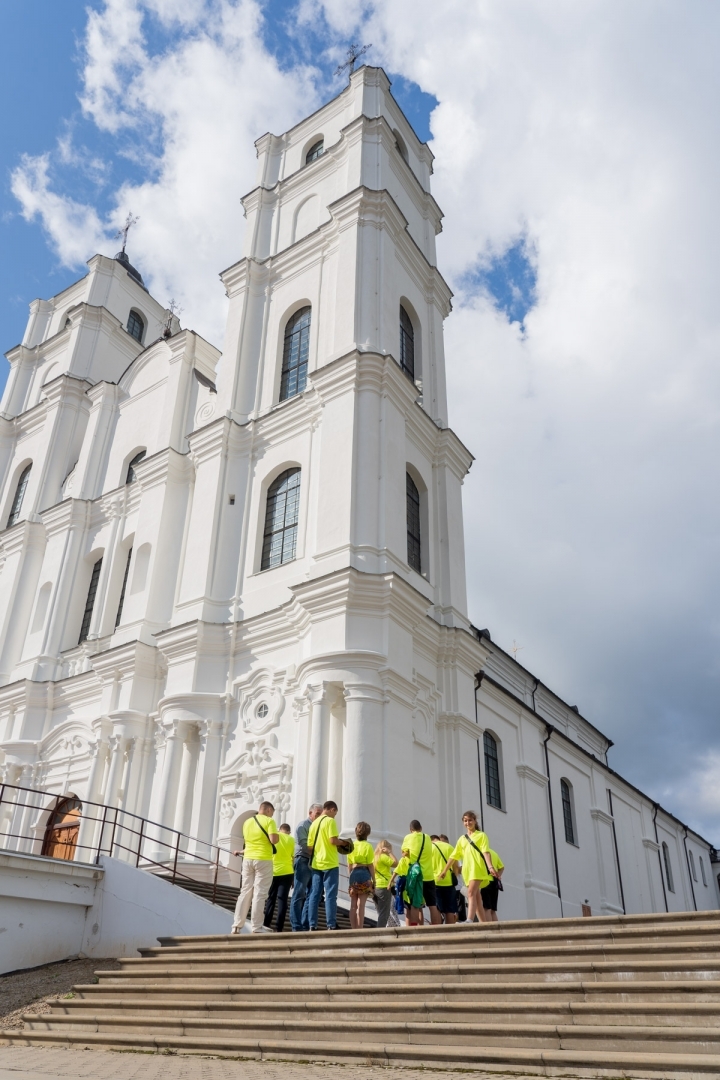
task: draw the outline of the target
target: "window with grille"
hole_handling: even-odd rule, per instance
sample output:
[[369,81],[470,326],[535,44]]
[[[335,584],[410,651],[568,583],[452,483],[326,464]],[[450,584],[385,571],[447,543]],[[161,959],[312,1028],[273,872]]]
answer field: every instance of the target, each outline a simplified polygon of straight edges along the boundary
[[561,779],[561,793],[565,838],[568,843],[576,845],[577,841],[576,837],[570,784],[565,779]]
[[309,340],[311,317],[311,307],[308,306],[295,313],[288,322],[285,329],[280,395],[281,402],[302,392],[306,387],[309,351]]
[[407,527],[407,556],[410,567],[420,573],[422,569],[421,550],[420,503],[419,491],[410,474],[406,472],[406,505]]
[[405,308],[401,304],[400,309],[400,365],[403,371],[414,381],[415,376],[415,353],[414,330],[412,322]]
[[667,885],[669,891],[674,893],[674,884],[669,849],[667,843],[663,841],[662,846],[662,850],[663,860]]
[[80,632],[78,644],[80,644],[87,639],[90,629],[93,611],[103,559],[102,557],[95,562],[93,568]]
[[499,756],[497,742],[492,734],[486,731],[483,735],[486,789],[486,800],[488,804],[497,808],[502,808]]
[[124,603],[129,572],[132,554],[132,546],[128,552],[121,591],[115,623],[115,629],[120,625]]
[[306,154],[305,160],[305,164],[310,164],[324,154],[324,140],[320,139],[312,145]]
[[705,869],[703,859],[701,855],[699,859],[702,881],[703,885],[707,888],[707,881]]
[[127,329],[128,333],[136,340],[140,343],[142,342],[145,326],[144,321],[141,315],[135,311],[131,311],[128,318]]
[[146,457],[146,450],[143,449],[136,454],[128,464],[125,484],[127,485],[132,483],[136,480],[135,466],[141,462]]
[[261,563],[261,570],[273,568],[295,559],[296,553],[301,469],[295,468],[286,470],[273,482],[268,491]]
[[698,880],[696,870],[694,856],[692,851],[688,849],[689,860],[691,872],[693,880],[697,883]]
[[10,512],[7,523],[7,527],[9,528],[16,524],[20,517],[23,501],[27,487],[32,465],[31,463],[25,467],[18,480],[16,487]]

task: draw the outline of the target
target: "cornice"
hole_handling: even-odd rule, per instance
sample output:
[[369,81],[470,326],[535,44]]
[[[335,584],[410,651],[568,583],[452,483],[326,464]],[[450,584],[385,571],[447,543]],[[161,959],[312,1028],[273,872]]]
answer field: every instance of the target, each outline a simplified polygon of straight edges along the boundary
[[93,504],[89,501],[69,498],[40,513],[40,517],[44,526],[48,538],[68,528],[86,528],[92,513]]
[[530,780],[542,788],[546,788],[549,782],[547,776],[537,770],[532,766],[526,763],[518,763],[516,766],[516,773],[522,778]]
[[590,814],[592,819],[600,822],[609,826],[612,826],[614,819],[607,811],[597,807],[592,807],[590,810]]
[[0,534],[0,558],[6,559],[21,551],[44,546],[46,533],[42,523],[25,519]]
[[93,655],[90,659],[91,668],[102,682],[111,682],[118,676],[127,677],[135,674],[146,677],[157,678],[164,674],[165,668],[157,648],[136,640]]

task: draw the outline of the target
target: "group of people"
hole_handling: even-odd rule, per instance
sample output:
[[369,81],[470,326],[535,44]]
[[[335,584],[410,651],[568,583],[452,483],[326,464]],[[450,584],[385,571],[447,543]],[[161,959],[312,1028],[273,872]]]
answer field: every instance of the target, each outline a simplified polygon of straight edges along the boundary
[[[340,837],[336,821],[338,805],[330,799],[323,804],[313,803],[293,839],[289,825],[276,826],[273,805],[265,800],[243,826],[244,849],[232,853],[243,856],[242,882],[231,933],[240,933],[249,913],[252,933],[283,932],[289,906],[292,931],[317,931],[320,903],[323,897],[327,929],[337,929],[337,904],[340,854],[346,854],[349,873],[350,927],[363,929],[367,897],[372,897],[376,908],[378,927],[398,924],[402,915],[407,926],[422,925],[424,908],[428,908],[431,924],[454,923],[466,917],[468,921],[497,921],[497,905],[504,865],[472,811],[466,811],[462,819],[465,832],[453,846],[444,834],[427,835],[418,820],[412,820],[397,859],[388,840],[382,840],[374,847],[368,842],[372,827],[366,822],[357,823],[354,842]],[[460,873],[467,888],[467,907],[457,879]]]

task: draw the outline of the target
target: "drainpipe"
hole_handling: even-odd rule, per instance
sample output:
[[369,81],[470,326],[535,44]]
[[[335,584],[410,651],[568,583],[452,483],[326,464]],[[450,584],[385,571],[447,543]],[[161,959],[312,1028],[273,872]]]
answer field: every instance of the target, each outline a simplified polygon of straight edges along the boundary
[[659,804],[653,803],[654,809],[653,820],[655,840],[659,850],[657,850],[663,894],[666,913],[669,912],[665,882],[665,878],[662,863],[662,858],[660,849],[659,838],[656,819],[659,807]]
[[[484,833],[483,791],[482,786],[482,763],[479,736],[476,741],[478,769],[478,776],[480,799],[480,817],[481,829]],[[481,671],[476,674],[476,681],[474,697],[475,705],[475,713],[476,725],[479,727],[477,692],[480,688],[485,672]]]
[[548,780],[548,792],[551,832],[556,882],[561,911],[561,917],[564,917],[564,912],[561,891],[554,818],[548,748],[548,742],[554,729],[552,725],[545,721],[546,732],[546,736],[543,744],[546,767],[546,773]]
[[611,790],[608,787],[607,791],[609,808],[612,821],[612,830],[619,884],[621,901],[623,909],[623,913],[627,914],[625,905],[623,884],[619,856],[619,852],[615,824]]
[[688,851],[687,846],[688,827],[684,825],[684,837],[683,839],[686,857],[686,861],[688,872],[695,911],[698,911],[694,889],[693,878],[691,871]]

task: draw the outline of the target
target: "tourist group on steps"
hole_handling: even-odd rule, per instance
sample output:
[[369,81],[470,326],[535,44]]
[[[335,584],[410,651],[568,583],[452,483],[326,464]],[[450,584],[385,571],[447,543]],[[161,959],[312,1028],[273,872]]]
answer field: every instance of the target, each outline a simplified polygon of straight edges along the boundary
[[[461,919],[497,922],[497,905],[504,865],[498,854],[494,852],[473,811],[465,811],[462,820],[465,832],[453,847],[446,835],[424,834],[420,821],[412,820],[398,860],[388,840],[381,840],[374,848],[369,842],[371,824],[358,822],[354,841],[340,837],[335,819],[339,807],[330,799],[323,804],[313,803],[293,839],[289,824],[275,825],[273,804],[265,801],[243,827],[244,849],[232,853],[243,858],[241,890],[236,905],[232,933],[240,933],[250,913],[252,933],[283,932],[289,903],[292,931],[317,931],[320,904],[323,896],[327,929],[337,929],[337,898],[339,886],[339,854],[346,854],[349,873],[350,921],[352,929],[363,929],[367,897],[372,897],[377,910],[377,926],[399,925],[401,915],[408,927],[423,924],[423,909],[428,908],[431,924],[454,923]],[[457,878],[460,872],[467,888],[467,906]]]

